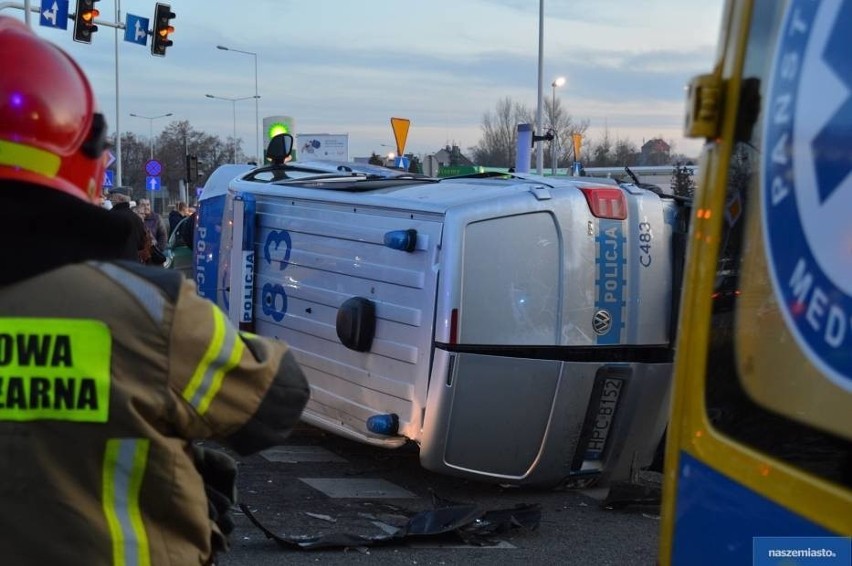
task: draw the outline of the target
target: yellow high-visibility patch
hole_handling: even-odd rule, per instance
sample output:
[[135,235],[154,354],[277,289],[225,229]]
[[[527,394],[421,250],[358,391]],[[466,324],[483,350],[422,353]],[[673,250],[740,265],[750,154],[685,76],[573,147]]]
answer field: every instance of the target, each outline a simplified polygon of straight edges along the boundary
[[0,421],[62,420],[66,421],[103,423],[109,419],[111,335],[107,324],[94,320],[39,318],[0,318]]
[[195,408],[199,414],[204,415],[221,387],[228,372],[238,365],[242,356],[245,346],[239,336],[239,332],[227,323],[224,315],[216,306],[211,304],[213,319],[213,335],[206,351],[182,394],[183,398]]
[[51,178],[56,177],[61,165],[61,159],[56,155],[47,151],[22,144],[8,141],[0,140],[0,165],[16,167]]

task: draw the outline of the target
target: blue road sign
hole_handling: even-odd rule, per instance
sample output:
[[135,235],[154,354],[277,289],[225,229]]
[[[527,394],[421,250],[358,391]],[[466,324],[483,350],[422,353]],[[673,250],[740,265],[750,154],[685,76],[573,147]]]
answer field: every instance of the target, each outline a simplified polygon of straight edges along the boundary
[[39,24],[42,26],[67,30],[69,11],[69,0],[42,0],[39,18]]
[[127,14],[125,29],[124,40],[133,43],[144,46],[147,44],[147,40],[149,19],[131,14]]
[[405,156],[397,156],[394,161],[394,167],[406,170],[408,170],[410,163],[410,159]]
[[162,171],[162,165],[158,160],[152,159],[147,161],[145,165],[145,170],[148,176],[159,176]]
[[110,188],[114,187],[114,171],[108,169],[104,171],[103,188]]
[[158,176],[146,176],[146,190],[153,191],[159,191],[161,188],[161,178]]

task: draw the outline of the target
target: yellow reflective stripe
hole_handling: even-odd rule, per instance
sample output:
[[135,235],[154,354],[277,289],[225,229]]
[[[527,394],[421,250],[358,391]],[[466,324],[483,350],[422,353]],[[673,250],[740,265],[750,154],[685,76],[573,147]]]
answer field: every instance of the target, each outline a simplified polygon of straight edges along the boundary
[[56,177],[61,165],[61,160],[58,156],[47,151],[18,143],[0,140],[0,165],[18,167],[51,178]]
[[109,327],[102,321],[79,319],[0,317],[0,394],[0,421],[18,421],[55,420],[79,422],[104,423],[108,421],[111,383],[110,369],[112,342]]
[[139,496],[146,467],[150,441],[146,439],[108,439],[106,447],[103,466],[102,504],[112,539],[113,561],[114,566],[151,566],[149,543],[139,507]]
[[188,402],[202,415],[206,413],[212,400],[221,387],[225,375],[239,363],[243,353],[244,345],[237,331],[231,326],[227,324],[223,313],[216,307],[211,305],[213,313],[214,332],[207,350],[182,394],[183,398]]

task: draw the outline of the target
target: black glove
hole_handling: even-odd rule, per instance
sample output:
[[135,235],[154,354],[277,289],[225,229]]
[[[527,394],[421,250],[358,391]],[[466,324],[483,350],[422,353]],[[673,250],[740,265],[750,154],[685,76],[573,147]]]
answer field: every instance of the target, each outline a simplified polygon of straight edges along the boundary
[[205,492],[207,496],[209,518],[216,524],[223,536],[217,536],[214,532],[213,543],[214,551],[228,551],[228,535],[233,531],[235,524],[231,512],[237,498],[236,489],[236,462],[224,452],[216,449],[193,445],[193,451],[194,463],[204,482]]

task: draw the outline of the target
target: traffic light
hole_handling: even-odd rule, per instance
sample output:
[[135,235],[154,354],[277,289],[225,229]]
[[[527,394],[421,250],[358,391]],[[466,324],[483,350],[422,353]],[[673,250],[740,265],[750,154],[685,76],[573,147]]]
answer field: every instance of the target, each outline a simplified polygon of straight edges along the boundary
[[99,15],[99,11],[95,7],[95,2],[100,0],[77,0],[74,20],[73,41],[90,44],[92,40],[92,36],[99,28],[94,24],[95,18]]
[[198,177],[198,157],[195,155],[186,155],[186,165],[187,181],[192,182],[196,181]]
[[170,39],[170,34],[174,32],[174,27],[170,24],[170,20],[175,18],[175,14],[171,10],[170,5],[166,4],[157,3],[155,7],[155,13],[153,23],[153,36],[151,46],[151,54],[157,56],[165,56],[167,47],[170,47],[173,43]]

